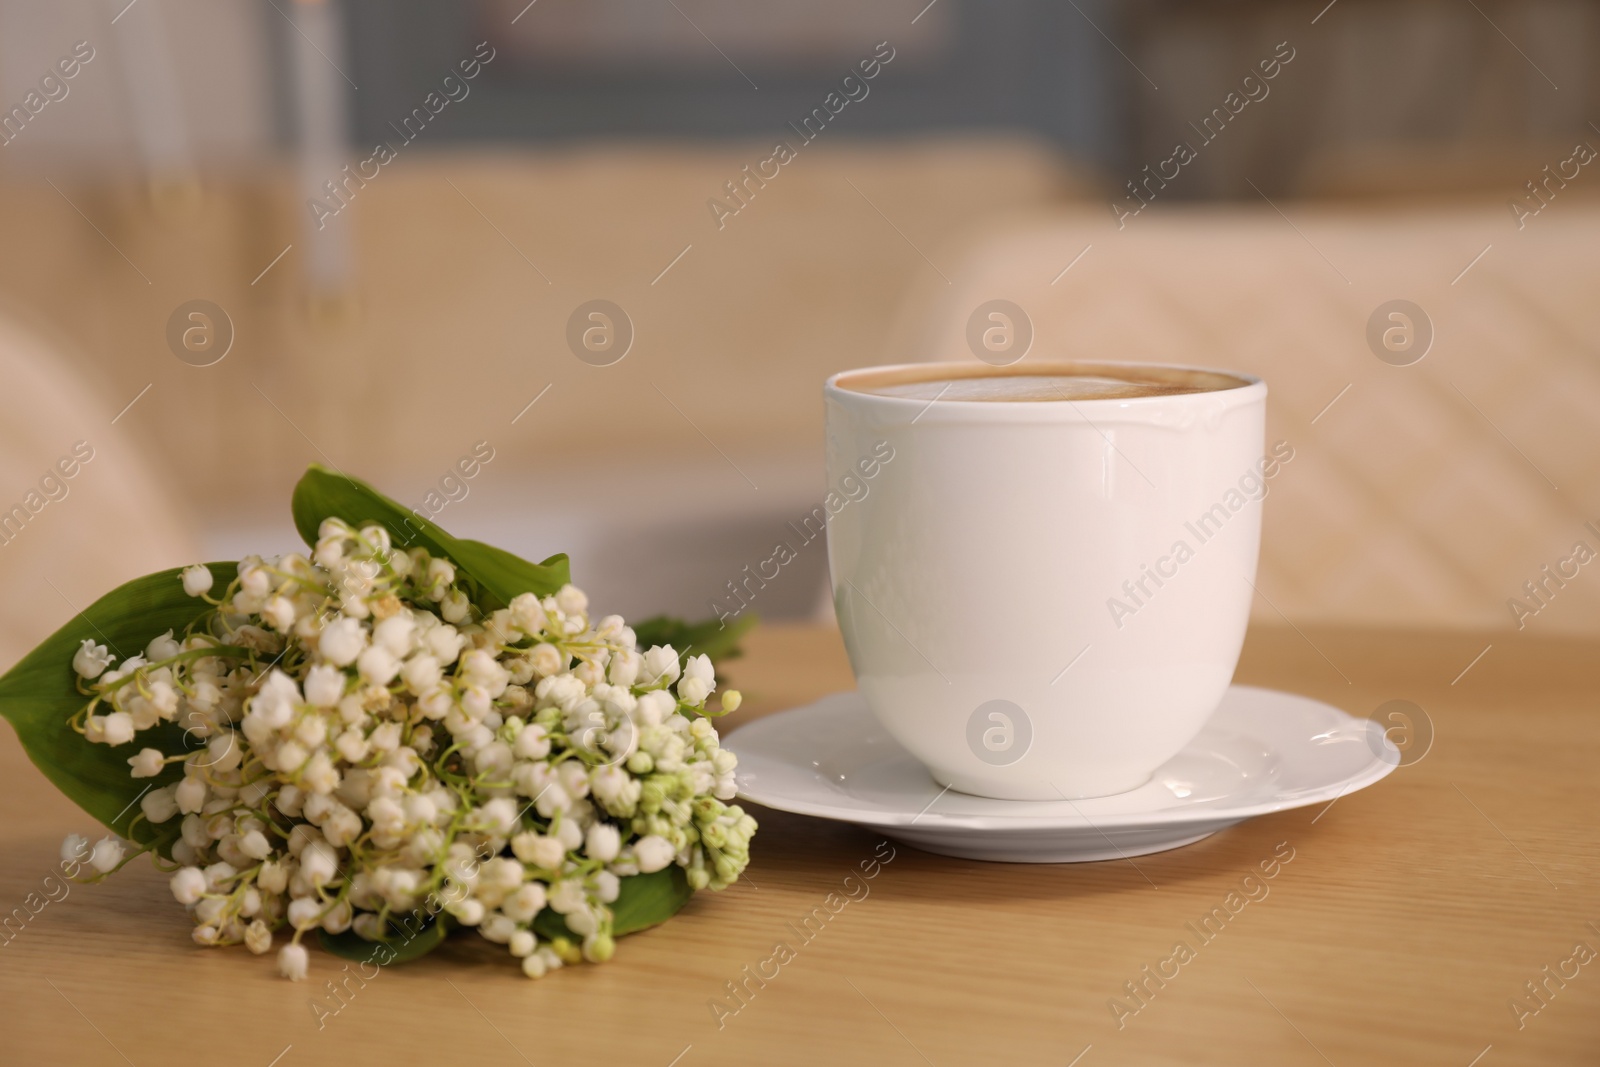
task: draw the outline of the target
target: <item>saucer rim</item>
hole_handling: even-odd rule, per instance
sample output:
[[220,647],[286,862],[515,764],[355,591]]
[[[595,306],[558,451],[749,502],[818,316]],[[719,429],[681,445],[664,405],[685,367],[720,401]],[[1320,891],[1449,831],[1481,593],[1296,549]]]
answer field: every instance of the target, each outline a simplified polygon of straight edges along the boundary
[[[1168,826],[1207,822],[1226,824],[1337,799],[1380,782],[1399,766],[1399,752],[1385,736],[1382,743],[1396,755],[1393,763],[1374,756],[1359,772],[1310,790],[1280,792],[1272,800],[1228,807],[1226,797],[1202,802],[1191,807],[1178,806],[1153,812],[1106,813],[1092,819],[1075,810],[1075,801],[1012,801],[963,795],[995,804],[1059,805],[1062,810],[1029,814],[997,810],[991,813],[943,814],[924,808],[921,812],[875,808],[867,810],[773,795],[760,796],[748,789],[742,775],[736,775],[739,800],[781,811],[886,829],[909,827],[962,834],[972,833],[1060,831],[1086,830],[1095,834],[1105,829]],[[1315,698],[1261,686],[1231,685],[1227,693],[1248,692],[1293,700],[1325,715],[1328,726],[1363,724],[1369,731],[1377,725]],[[858,690],[850,689],[829,694],[807,703],[762,717],[730,733],[722,744],[738,754],[738,737],[746,731],[757,730],[784,717],[799,717],[814,714],[830,703],[852,698],[861,700]],[[1250,735],[1272,753],[1281,751],[1265,739]],[[901,748],[900,759],[916,760]],[[1085,800],[1105,800],[1109,797],[1081,798]],[[930,785],[939,785],[930,775]]]

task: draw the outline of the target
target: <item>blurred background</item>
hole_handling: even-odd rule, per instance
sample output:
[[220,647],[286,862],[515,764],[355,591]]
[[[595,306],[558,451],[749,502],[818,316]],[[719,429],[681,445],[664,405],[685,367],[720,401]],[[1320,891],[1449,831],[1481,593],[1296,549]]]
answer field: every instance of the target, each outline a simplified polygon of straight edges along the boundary
[[[570,551],[575,576],[602,609],[704,616],[738,607],[728,590],[821,501],[822,378],[847,366],[970,356],[966,326],[981,303],[1004,298],[1029,321],[1032,358],[1144,359],[1228,367],[1265,376],[1272,390],[1268,441],[1289,441],[1296,458],[1271,485],[1257,612],[1262,621],[1373,626],[1530,628],[1600,635],[1600,586],[1575,546],[1600,547],[1600,302],[1596,301],[1600,5],[1578,0],[1188,0],[795,0],[782,4],[705,0],[0,0],[0,568],[8,592],[0,641],[9,661],[113,584],[162,566],[296,547],[286,502],[308,462],[357,474],[452,529],[534,557]],[[825,558],[819,541],[760,590],[750,608],[769,618],[826,617]],[[1392,301],[1405,301],[1403,338],[1384,342]]]

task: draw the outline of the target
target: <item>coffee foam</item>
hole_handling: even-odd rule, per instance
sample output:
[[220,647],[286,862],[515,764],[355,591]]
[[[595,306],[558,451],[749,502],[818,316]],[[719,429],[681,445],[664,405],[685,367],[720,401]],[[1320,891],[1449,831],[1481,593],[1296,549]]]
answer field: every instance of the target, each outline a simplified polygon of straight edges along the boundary
[[1249,383],[1239,378],[1214,372],[1158,367],[1122,367],[1111,365],[1071,364],[1041,365],[1032,370],[974,365],[932,365],[858,372],[842,376],[837,383],[842,389],[874,395],[930,401],[1026,402],[1120,399],[1177,395],[1242,387]]
[[1136,382],[1100,376],[1054,375],[1035,375],[937,380],[909,383],[889,383],[860,389],[871,394],[929,400],[1012,402],[1027,401],[1110,399],[1180,394],[1201,391],[1184,385]]

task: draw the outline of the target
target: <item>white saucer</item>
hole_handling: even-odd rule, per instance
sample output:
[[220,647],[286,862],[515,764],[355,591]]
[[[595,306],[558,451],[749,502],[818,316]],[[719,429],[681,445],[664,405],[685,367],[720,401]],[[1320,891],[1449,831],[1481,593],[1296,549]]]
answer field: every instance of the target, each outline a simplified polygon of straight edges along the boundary
[[982,798],[939,787],[926,770],[877,724],[857,692],[842,693],[749,723],[731,734],[724,744],[738,754],[739,797],[774,809],[861,824],[928,852],[978,860],[1051,863],[1123,858],[1180,847],[1254,816],[1330,801],[1379,781],[1399,764],[1400,754],[1378,724],[1304,697],[1253,687],[1233,686],[1198,737],[1139,788],[1118,795],[1072,801],[1016,801]]

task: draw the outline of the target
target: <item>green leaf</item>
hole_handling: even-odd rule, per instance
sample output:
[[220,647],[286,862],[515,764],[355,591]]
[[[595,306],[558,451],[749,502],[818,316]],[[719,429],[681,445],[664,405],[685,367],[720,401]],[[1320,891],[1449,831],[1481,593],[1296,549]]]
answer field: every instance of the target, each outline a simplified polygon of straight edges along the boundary
[[[610,905],[613,915],[613,935],[620,936],[633,933],[662,923],[681,910],[693,894],[683,868],[673,865],[660,871],[621,878],[618,899]],[[561,936],[580,944],[582,939],[569,931],[560,914],[547,907],[534,918],[533,929],[547,941]]]
[[691,624],[675,617],[659,616],[643,621],[633,627],[639,649],[646,649],[655,645],[671,645],[684,659],[691,655],[706,654],[716,663],[738,657],[741,653],[738,644],[741,638],[758,623],[757,615],[745,613],[728,625],[715,618],[696,624]]
[[[178,634],[212,607],[202,599],[188,596],[182,589],[181,569],[171,569],[128,582],[97,600],[0,677],[0,714],[12,724],[30,759],[69,798],[112,831],[167,853],[181,826],[176,817],[156,826],[144,820],[131,835],[128,826],[141,812],[135,801],[147,789],[181,778],[182,764],[170,764],[154,779],[131,779],[128,759],[144,747],[155,747],[173,755],[185,751],[186,733],[171,722],[118,747],[90,743],[68,723],[90,700],[78,691],[71,662],[83,639],[107,645],[120,661],[142,653],[151,639],[169,629]],[[225,587],[237,574],[235,562],[208,563],[217,587]]]
[[321,521],[336,516],[357,527],[373,522],[387,529],[396,547],[424,547],[433,555],[447,558],[475,585],[473,602],[485,613],[507,606],[512,598],[526,591],[541,597],[554,594],[570,580],[568,557],[564,554],[554,555],[539,564],[532,564],[510,553],[474,540],[455,538],[428,519],[386,497],[364,482],[313,464],[293,491],[292,509],[296,527],[308,546],[315,546]]
[[324,930],[318,930],[319,942],[324,949],[341,958],[361,962],[370,962],[384,966],[412,961],[428,954],[441,945],[456,924],[448,918],[442,916],[414,931],[407,929],[391,920],[391,936],[379,942],[368,941],[351,930],[338,934],[331,934]]

